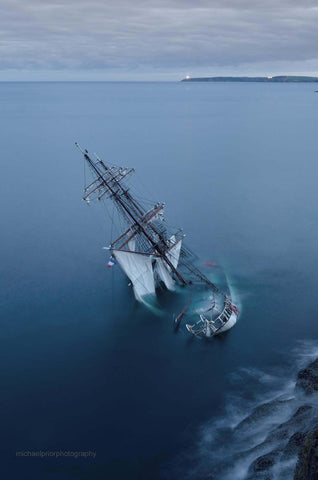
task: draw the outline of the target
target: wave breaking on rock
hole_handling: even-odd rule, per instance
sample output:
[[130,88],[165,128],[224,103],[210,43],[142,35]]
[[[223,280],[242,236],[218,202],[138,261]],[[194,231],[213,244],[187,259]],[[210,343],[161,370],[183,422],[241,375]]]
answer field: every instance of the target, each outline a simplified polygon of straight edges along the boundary
[[304,344],[296,351],[291,364],[294,366],[289,376],[279,368],[276,372],[263,372],[254,368],[241,369],[233,375],[233,382],[239,383],[244,382],[255,383],[255,389],[258,393],[253,399],[247,399],[239,394],[228,398],[225,415],[203,425],[200,429],[196,446],[178,462],[174,474],[182,472],[182,478],[190,480],[285,480],[318,480],[318,357],[317,348],[309,344]]

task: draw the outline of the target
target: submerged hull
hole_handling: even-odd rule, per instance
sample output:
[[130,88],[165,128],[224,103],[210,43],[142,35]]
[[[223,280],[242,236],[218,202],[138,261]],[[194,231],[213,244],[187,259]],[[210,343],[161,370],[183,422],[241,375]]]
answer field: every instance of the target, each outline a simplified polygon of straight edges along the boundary
[[239,313],[237,308],[232,304],[228,297],[224,303],[224,307],[221,313],[213,320],[208,320],[204,315],[200,314],[200,320],[196,324],[192,325],[187,324],[186,327],[189,332],[197,336],[201,336],[209,338],[220,334],[232,328],[236,324]]
[[238,316],[239,315],[234,312],[233,311],[228,321],[221,327],[217,330],[215,331],[213,335],[218,335],[230,329],[236,324]]

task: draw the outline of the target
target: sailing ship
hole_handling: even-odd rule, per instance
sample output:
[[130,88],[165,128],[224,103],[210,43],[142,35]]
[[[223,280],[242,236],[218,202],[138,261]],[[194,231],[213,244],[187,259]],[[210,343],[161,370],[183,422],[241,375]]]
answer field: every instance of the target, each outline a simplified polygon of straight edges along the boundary
[[[214,336],[227,330],[235,325],[238,315],[238,310],[232,303],[230,296],[219,289],[195,264],[196,257],[184,244],[184,235],[181,228],[175,231],[170,229],[167,225],[164,218],[164,210],[165,204],[161,202],[152,204],[148,209],[142,201],[132,194],[126,182],[128,177],[133,173],[134,169],[105,164],[96,154],[94,160],[86,149],[82,149],[79,144],[74,143],[81,152],[93,176],[92,182],[84,188],[83,200],[89,203],[93,200],[112,202],[119,216],[125,227],[118,237],[111,241],[109,248],[111,255],[108,266],[118,263],[130,281],[136,300],[145,303],[157,296],[158,291],[163,289],[176,292],[181,287],[195,288],[199,285],[222,298],[223,306],[222,311],[215,316],[215,305],[207,309],[210,319],[201,313],[199,322],[186,325],[187,330],[194,335],[208,337]],[[178,316],[179,321],[186,312],[182,312]]]

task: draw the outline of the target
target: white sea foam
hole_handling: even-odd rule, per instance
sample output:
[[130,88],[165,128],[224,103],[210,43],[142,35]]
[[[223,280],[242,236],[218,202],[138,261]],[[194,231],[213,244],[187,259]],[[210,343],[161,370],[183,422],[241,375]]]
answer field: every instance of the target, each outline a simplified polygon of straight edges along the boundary
[[[245,382],[249,382],[251,389],[255,381],[255,392],[259,391],[253,397],[247,400],[242,392],[228,396],[223,416],[206,421],[198,430],[195,444],[191,449],[191,467],[189,467],[189,457],[183,456],[184,470],[180,469],[181,464],[177,461],[182,475],[167,478],[183,478],[187,480],[194,480],[207,478],[218,480],[245,480],[253,477],[250,470],[252,463],[261,456],[274,451],[278,457],[271,472],[271,480],[286,480],[292,478],[297,458],[293,456],[279,458],[280,452],[285,447],[289,437],[297,431],[298,425],[290,423],[286,426],[279,427],[289,420],[299,407],[304,404],[304,397],[302,393],[295,390],[295,366],[298,370],[318,356],[318,346],[312,342],[300,342],[290,356],[287,363],[293,366],[286,376],[286,369],[280,368],[268,372],[253,368],[240,368],[231,375],[231,382],[235,385]],[[279,434],[282,428],[288,428],[288,438],[284,438]],[[318,404],[318,400],[315,396],[310,401],[314,406]],[[262,385],[261,392],[256,387]],[[307,422],[312,421],[309,416]]]

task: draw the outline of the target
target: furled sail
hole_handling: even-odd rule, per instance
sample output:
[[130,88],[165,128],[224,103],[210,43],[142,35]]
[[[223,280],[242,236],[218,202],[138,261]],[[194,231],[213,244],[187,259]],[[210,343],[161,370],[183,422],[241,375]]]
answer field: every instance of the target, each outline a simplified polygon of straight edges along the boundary
[[146,255],[128,251],[114,250],[113,253],[116,259],[132,283],[136,299],[142,301],[142,297],[148,295],[155,294],[155,285],[152,264],[152,255]]
[[128,241],[128,246],[129,250],[134,251],[135,251],[136,239],[134,236],[132,239]]
[[157,212],[159,213],[156,213],[156,215],[152,217],[150,221],[151,223],[155,221],[161,221],[161,223],[164,219],[164,214],[162,209]]

